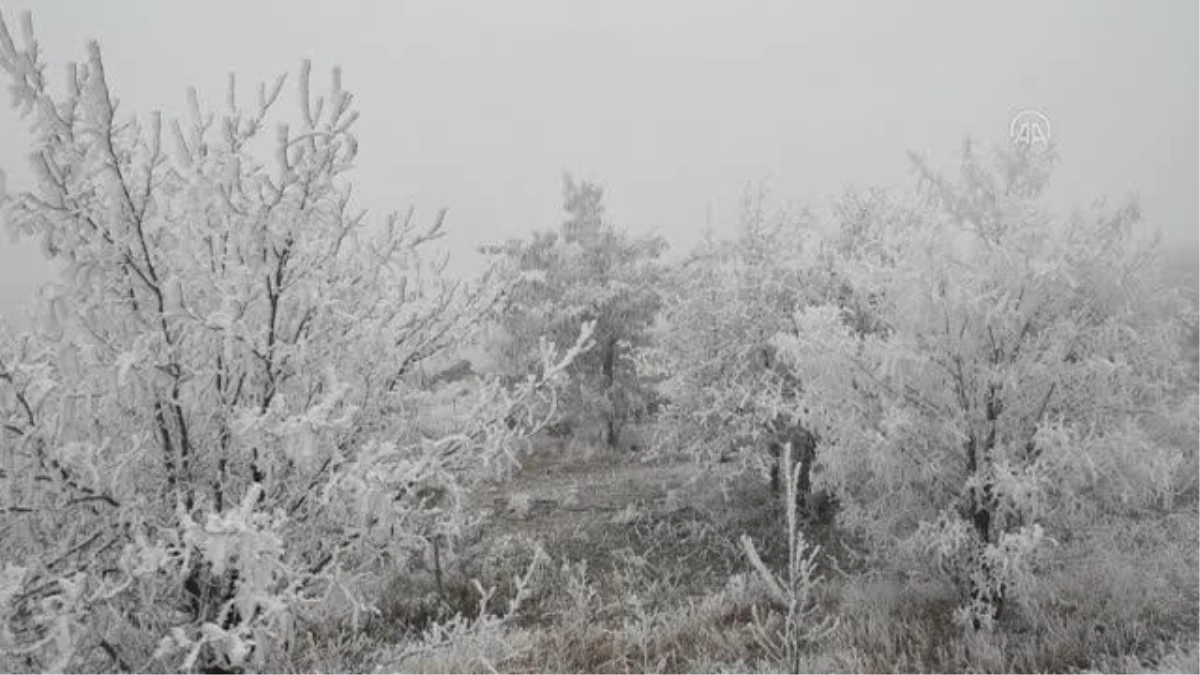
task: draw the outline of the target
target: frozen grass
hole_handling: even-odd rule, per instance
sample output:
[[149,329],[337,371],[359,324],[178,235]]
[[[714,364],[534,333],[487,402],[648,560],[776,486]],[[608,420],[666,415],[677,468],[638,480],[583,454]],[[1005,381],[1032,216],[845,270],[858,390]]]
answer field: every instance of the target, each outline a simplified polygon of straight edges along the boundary
[[[512,484],[477,496],[481,506],[492,513],[473,538],[445,555],[444,583],[439,592],[430,569],[398,570],[379,591],[381,613],[356,628],[341,621],[308,630],[281,671],[364,672],[904,672],[1197,672],[1198,520],[1194,503],[1172,514],[1157,514],[1139,522],[1103,523],[1055,552],[1055,565],[1046,571],[1033,601],[1014,610],[993,633],[967,633],[951,624],[954,590],[936,580],[872,575],[840,562],[837,532],[831,526],[802,523],[807,540],[825,546],[816,563],[825,582],[811,589],[812,620],[837,619],[831,630],[799,652],[790,667],[764,647],[761,631],[783,640],[790,626],[760,574],[749,563],[739,541],[749,535],[766,569],[787,571],[789,556],[785,512],[757,478],[707,475],[683,463],[644,464],[635,456],[590,455],[586,458],[544,447]],[[505,613],[523,574],[529,582],[517,613]],[[479,601],[481,589],[492,593],[481,619]],[[509,496],[519,494],[526,508],[512,509]],[[529,572],[541,546],[546,554]]]

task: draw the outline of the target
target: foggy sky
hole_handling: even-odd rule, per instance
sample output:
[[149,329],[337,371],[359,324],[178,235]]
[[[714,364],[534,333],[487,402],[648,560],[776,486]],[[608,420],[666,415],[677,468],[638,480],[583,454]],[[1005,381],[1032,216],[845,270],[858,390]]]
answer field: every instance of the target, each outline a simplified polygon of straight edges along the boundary
[[[98,38],[122,112],[180,111],[189,85],[198,87],[202,100],[221,105],[228,71],[236,71],[244,96],[282,71],[293,77],[302,58],[313,58],[314,83],[326,84],[330,67],[338,64],[362,114],[356,129],[362,151],[353,177],[360,205],[377,216],[415,204],[420,219],[448,206],[449,247],[458,270],[471,267],[473,245],[559,226],[563,169],[604,184],[609,217],[619,228],[665,235],[676,249],[688,248],[710,221],[718,231],[731,229],[747,184],[765,181],[775,197],[818,207],[850,185],[909,185],[908,150],[922,151],[935,165],[951,169],[966,135],[986,144],[1006,142],[1010,116],[1029,107],[1046,113],[1061,158],[1051,192],[1056,207],[1139,195],[1146,219],[1193,248],[1199,222],[1198,9],[1195,1],[798,2],[326,2],[167,1],[112,2],[0,2],[9,25],[17,28],[19,11],[31,7],[51,82],[60,87],[64,62],[83,59],[87,39]],[[0,238],[0,313],[8,311],[49,273],[35,245],[14,246],[6,234]],[[27,124],[8,107],[6,90],[0,116],[0,167],[7,172],[10,193],[28,185]],[[294,111],[294,89],[282,101]]]

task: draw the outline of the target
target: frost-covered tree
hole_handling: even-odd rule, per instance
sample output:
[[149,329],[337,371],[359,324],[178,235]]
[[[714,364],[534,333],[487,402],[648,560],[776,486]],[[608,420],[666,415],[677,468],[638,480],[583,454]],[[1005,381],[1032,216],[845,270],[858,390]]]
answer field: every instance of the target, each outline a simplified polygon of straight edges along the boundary
[[660,307],[658,260],[666,245],[660,237],[632,237],[616,229],[604,217],[602,187],[589,181],[576,182],[568,173],[564,177],[564,208],[568,215],[558,232],[537,233],[529,241],[513,240],[504,245],[488,247],[484,251],[500,257],[520,278],[498,318],[506,333],[507,370],[522,377],[535,352],[537,335],[552,334],[561,345],[573,341],[581,322],[594,322],[594,349],[576,359],[570,368],[572,397],[564,402],[567,416],[578,425],[600,429],[605,445],[616,448],[622,427],[646,407],[651,394],[650,383],[638,375],[633,358],[634,351],[645,344]]
[[336,68],[327,94],[314,94],[306,62],[294,87],[298,124],[277,123],[283,77],[246,98],[231,75],[223,107],[212,112],[189,90],[189,117],[164,125],[160,116],[121,117],[95,42],[85,62],[68,66],[63,89],[52,87],[27,13],[19,41],[0,18],[0,62],[17,108],[32,120],[34,188],[0,198],[0,219],[17,236],[36,238],[63,270],[62,280],[47,287],[35,327],[19,335],[5,327],[0,336],[0,661],[2,670],[260,668],[287,648],[298,626],[338,607],[369,610],[362,583],[385,564],[393,567],[462,524],[461,497],[469,486],[503,471],[513,444],[539,424],[565,363],[544,350],[537,376],[510,390],[485,382],[456,419],[435,419],[438,401],[408,385],[406,371],[470,333],[504,291],[486,278],[473,286],[444,280],[428,262],[427,244],[441,232],[442,218],[419,228],[408,214],[369,228],[351,205],[350,171],[358,149],[352,130],[358,114]]
[[669,402],[659,423],[664,447],[683,448],[703,463],[734,456],[769,473],[778,488],[778,454],[788,443],[796,451],[801,483],[799,497],[806,500],[816,439],[799,424],[788,402],[798,396],[801,385],[779,362],[770,339],[781,331],[791,331],[793,314],[801,307],[828,294],[827,275],[822,273],[815,220],[808,214],[766,213],[762,191],[745,199],[736,237],[726,241],[707,236],[689,257],[670,270],[663,321],[654,343],[640,355],[643,370],[662,378],[661,391]]
[[[957,580],[965,595],[958,617],[966,625],[989,626],[1008,599],[1021,598],[1044,543],[1068,540],[1106,517],[1170,505],[1195,461],[1195,389],[1180,388],[1187,369],[1179,354],[1177,296],[1155,282],[1155,242],[1133,206],[1055,217],[1041,203],[1053,156],[1032,150],[1000,153],[992,171],[966,146],[959,181],[943,179],[915,157],[926,207],[916,216],[881,223],[852,250],[840,255],[838,270],[852,295],[867,301],[885,331],[856,332],[843,305],[804,307],[796,316],[796,330],[775,341],[805,388],[796,405],[797,416],[823,440],[818,481],[836,491],[842,504],[841,521],[862,535],[882,564],[926,563]],[[1191,436],[1184,446],[1170,439]]]

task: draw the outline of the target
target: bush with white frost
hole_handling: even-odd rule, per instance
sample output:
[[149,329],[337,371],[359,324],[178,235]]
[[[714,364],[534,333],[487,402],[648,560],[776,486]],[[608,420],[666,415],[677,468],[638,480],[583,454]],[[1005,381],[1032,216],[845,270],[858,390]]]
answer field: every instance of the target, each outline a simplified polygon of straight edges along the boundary
[[1186,388],[1186,363],[1179,355],[1180,297],[1155,281],[1154,266],[1158,249],[1132,207],[1054,218],[1041,204],[1052,157],[1034,151],[1002,153],[990,171],[967,146],[959,181],[943,179],[917,160],[926,203],[914,217],[881,224],[858,248],[870,255],[843,255],[837,265],[852,291],[887,330],[865,334],[854,331],[843,306],[805,307],[795,317],[796,330],[776,342],[806,390],[795,406],[801,420],[820,435],[819,482],[840,495],[840,521],[863,536],[882,566],[920,566],[958,582],[964,596],[958,619],[977,628],[993,624],[1008,600],[1022,600],[1036,570],[1039,554],[1052,542],[1075,537],[1102,517],[1169,508],[1193,456],[1168,437],[1195,431],[1195,395]]
[[815,596],[824,580],[817,570],[817,560],[822,547],[809,544],[801,528],[796,493],[801,477],[802,465],[792,462],[792,452],[783,452],[781,456],[781,469],[786,481],[784,485],[788,562],[786,573],[781,575],[770,570],[759,554],[751,538],[743,534],[740,540],[744,551],[774,606],[764,612],[753,606],[751,631],[756,641],[768,656],[787,672],[800,672],[803,657],[836,628],[837,618],[822,615]]
[[32,330],[0,335],[0,613],[0,666],[3,670],[261,668],[287,651],[297,628],[340,609],[356,614],[371,608],[358,583],[381,568],[422,550],[426,538],[452,536],[462,522],[461,496],[470,486],[504,471],[515,445],[554,414],[554,394],[567,364],[585,346],[587,331],[562,355],[543,348],[538,374],[508,389],[486,381],[455,407],[463,413],[426,434],[416,422],[431,400],[404,377],[411,368],[469,336],[504,291],[504,283],[486,277],[474,285],[443,280],[425,252],[443,224],[419,227],[409,213],[368,228],[363,213],[353,211],[347,176],[358,150],[352,131],[358,113],[337,69],[324,96],[312,92],[307,62],[295,85],[300,124],[276,123],[283,77],[247,97],[231,76],[223,107],[210,111],[192,89],[187,119],[165,124],[159,115],[123,117],[106,79],[98,44],[90,44],[86,62],[68,66],[62,89],[52,87],[27,13],[18,40],[0,18],[0,62],[16,107],[33,120],[35,188],[0,198],[0,219],[18,236],[35,238],[64,271],[63,280],[48,287]]
[[796,381],[779,376],[768,341],[774,334],[789,327],[791,314],[822,293],[813,270],[812,219],[786,213],[766,214],[764,194],[746,200],[736,237],[730,241],[707,238],[667,275],[663,319],[654,342],[639,353],[639,369],[648,376],[660,379],[659,390],[667,402],[659,419],[660,446],[682,449],[705,463],[735,457],[752,464],[763,458],[754,450],[767,447],[773,429],[785,427],[787,414],[777,405],[781,399],[795,394]]

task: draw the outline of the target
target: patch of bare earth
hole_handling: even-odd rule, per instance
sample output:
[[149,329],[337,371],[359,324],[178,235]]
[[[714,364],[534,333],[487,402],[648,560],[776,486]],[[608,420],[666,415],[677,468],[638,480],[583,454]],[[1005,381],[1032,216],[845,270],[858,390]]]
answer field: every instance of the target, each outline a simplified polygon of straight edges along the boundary
[[644,461],[633,453],[595,453],[588,457],[568,450],[562,443],[543,442],[524,459],[522,469],[510,480],[478,495],[478,505],[490,519],[490,536],[520,535],[540,541],[552,558],[587,562],[595,569],[604,569],[614,560],[630,553],[653,558],[671,557],[673,565],[690,562],[688,557],[710,552],[714,542],[703,535],[716,533],[713,527],[721,509],[720,484],[725,477],[682,460]]

